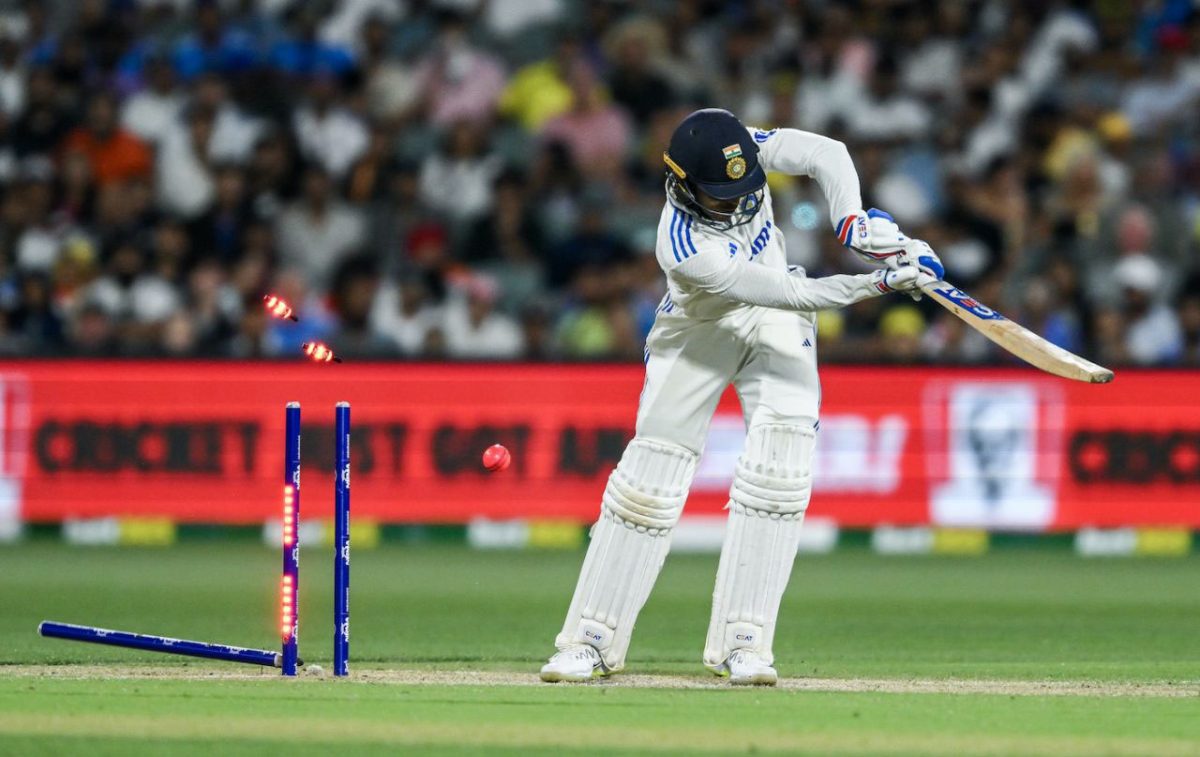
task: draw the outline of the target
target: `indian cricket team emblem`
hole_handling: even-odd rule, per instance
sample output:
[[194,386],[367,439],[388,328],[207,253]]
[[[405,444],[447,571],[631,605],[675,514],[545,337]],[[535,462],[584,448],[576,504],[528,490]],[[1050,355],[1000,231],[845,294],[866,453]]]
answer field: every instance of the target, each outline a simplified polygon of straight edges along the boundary
[[739,179],[745,174],[747,166],[745,159],[742,156],[742,150],[739,144],[734,143],[723,148],[723,154],[726,160],[726,172],[729,177],[734,180]]

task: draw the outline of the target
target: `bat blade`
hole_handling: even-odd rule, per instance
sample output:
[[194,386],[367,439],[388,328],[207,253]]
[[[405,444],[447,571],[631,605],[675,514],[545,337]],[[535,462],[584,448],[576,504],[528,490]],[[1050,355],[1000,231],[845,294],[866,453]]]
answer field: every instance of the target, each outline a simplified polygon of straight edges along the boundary
[[1041,370],[1064,378],[1091,383],[1108,383],[1114,379],[1113,372],[1049,342],[1043,338],[976,300],[966,293],[944,281],[931,281],[920,286],[923,292],[980,333],[1009,352]]

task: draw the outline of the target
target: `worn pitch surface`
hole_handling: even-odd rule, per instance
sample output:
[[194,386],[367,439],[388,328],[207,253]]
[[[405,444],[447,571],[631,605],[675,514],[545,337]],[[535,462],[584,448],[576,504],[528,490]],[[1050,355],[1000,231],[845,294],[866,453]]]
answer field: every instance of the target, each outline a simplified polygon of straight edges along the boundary
[[[252,542],[213,541],[155,550],[83,549],[39,542],[0,550],[0,754],[85,753],[146,754],[325,752],[342,742],[358,753],[433,753],[694,752],[780,751],[897,753],[1200,754],[1200,597],[1198,560],[1087,560],[1048,550],[1019,550],[973,559],[879,557],[862,550],[800,559],[787,595],[777,650],[783,682],[779,690],[730,690],[698,666],[716,556],[673,556],[640,622],[626,674],[585,686],[542,685],[534,675],[562,618],[581,552],[482,552],[427,544],[391,545],[354,555],[352,681],[311,674],[286,682],[269,671],[38,638],[35,624],[45,618],[262,647],[273,644],[279,553]],[[301,655],[328,669],[331,646],[331,554],[313,547],[301,557]]]

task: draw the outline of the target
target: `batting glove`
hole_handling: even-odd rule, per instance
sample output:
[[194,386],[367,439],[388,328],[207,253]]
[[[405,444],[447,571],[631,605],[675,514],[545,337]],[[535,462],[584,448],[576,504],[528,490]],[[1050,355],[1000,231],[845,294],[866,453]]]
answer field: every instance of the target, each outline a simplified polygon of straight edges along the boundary
[[894,270],[890,269],[879,270],[871,274],[874,286],[880,293],[902,292],[919,296],[919,286],[923,280],[921,271],[914,266],[904,265]]
[[924,273],[936,280],[943,280],[945,276],[944,267],[939,257],[925,241],[917,239],[909,239],[903,250],[902,261],[916,266]]
[[886,265],[894,270],[900,266],[900,258],[909,239],[901,231],[890,214],[875,208],[866,211],[851,214],[841,219],[835,228],[838,238],[844,245],[869,262]]

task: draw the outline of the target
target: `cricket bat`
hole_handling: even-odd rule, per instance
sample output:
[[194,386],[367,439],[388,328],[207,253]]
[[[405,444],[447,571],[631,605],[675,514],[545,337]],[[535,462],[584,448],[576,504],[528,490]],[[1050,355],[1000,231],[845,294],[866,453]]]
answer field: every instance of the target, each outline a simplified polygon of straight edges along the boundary
[[1113,371],[1091,362],[1049,342],[1045,339],[979,302],[966,293],[944,281],[932,280],[919,286],[923,292],[980,333],[1009,352],[1041,370],[1064,378],[1091,383],[1108,383],[1114,379]]

